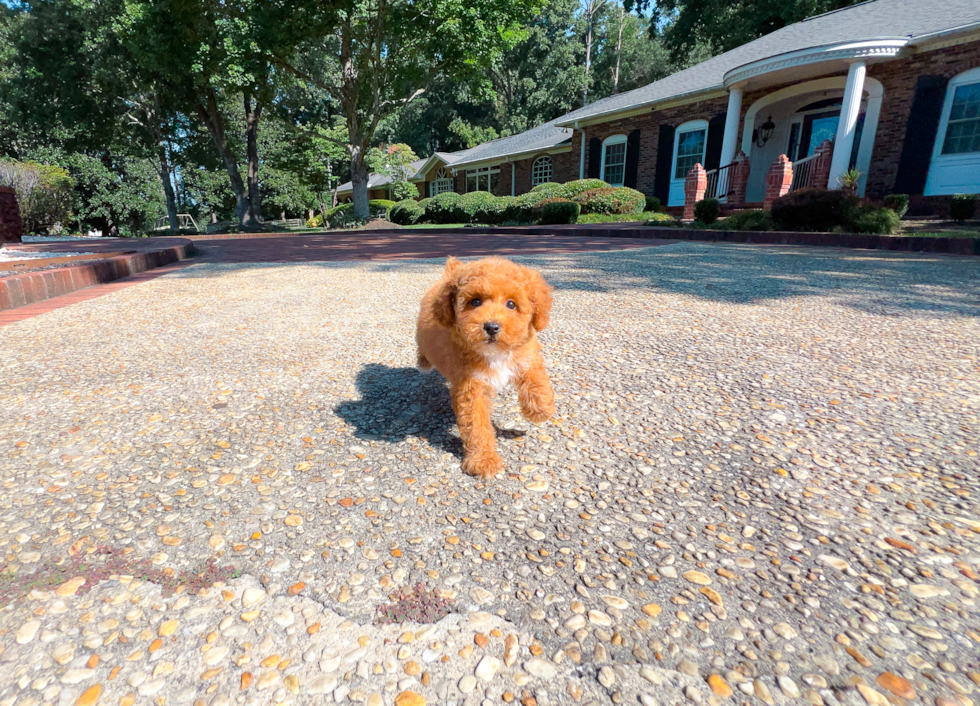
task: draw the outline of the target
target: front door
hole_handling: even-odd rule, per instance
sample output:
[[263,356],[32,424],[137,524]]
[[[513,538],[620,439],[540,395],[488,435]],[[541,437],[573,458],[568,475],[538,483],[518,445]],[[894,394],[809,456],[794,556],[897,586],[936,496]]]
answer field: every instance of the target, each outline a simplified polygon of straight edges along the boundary
[[839,111],[833,111],[807,115],[804,117],[800,139],[798,154],[798,159],[811,156],[825,139],[833,142],[835,138],[840,115]]

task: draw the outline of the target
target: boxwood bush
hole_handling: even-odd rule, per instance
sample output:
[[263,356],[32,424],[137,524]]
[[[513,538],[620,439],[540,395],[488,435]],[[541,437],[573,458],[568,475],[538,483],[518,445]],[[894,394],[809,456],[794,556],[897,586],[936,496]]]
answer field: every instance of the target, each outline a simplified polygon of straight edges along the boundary
[[885,235],[891,235],[899,231],[900,225],[900,219],[897,213],[890,208],[874,204],[866,204],[853,209],[849,216],[849,222],[846,229],[851,232]]
[[716,198],[707,198],[696,202],[694,209],[695,220],[700,223],[707,225],[712,225],[717,221],[720,215],[720,201]]
[[825,232],[848,227],[851,212],[858,206],[858,198],[841,190],[814,189],[793,191],[775,200],[771,210],[771,216],[777,228],[781,230]]
[[976,211],[977,202],[980,196],[967,194],[956,194],[952,200],[950,206],[950,217],[954,220],[961,222],[973,218]]
[[898,216],[900,218],[904,217],[908,210],[909,206],[909,196],[906,194],[892,194],[884,198],[884,206],[894,211]]
[[495,224],[503,221],[503,215],[506,210],[510,197],[497,197],[487,192],[477,191],[462,195],[459,200],[462,211],[465,216],[461,222]]
[[425,206],[425,220],[432,223],[443,224],[466,222],[468,218],[462,204],[462,196],[453,192],[445,192],[429,199]]
[[571,224],[576,223],[580,213],[580,205],[572,201],[561,199],[547,201],[541,208],[541,212],[540,223],[544,225],[555,224]]
[[389,219],[394,223],[401,225],[410,225],[418,223],[425,210],[423,205],[419,202],[412,199],[406,199],[396,203],[389,212]]
[[650,212],[659,212],[662,207],[662,203],[660,199],[656,197],[650,196],[646,197],[645,211]]
[[556,182],[545,182],[534,186],[531,190],[532,193],[549,192],[553,192],[557,193],[564,185]]
[[613,188],[609,184],[600,179],[590,178],[585,179],[574,180],[561,185],[559,196],[571,200],[576,196],[586,191],[594,189]]
[[747,210],[734,213],[723,220],[722,223],[723,227],[730,230],[747,231],[770,231],[774,230],[774,224],[771,216],[768,212],[760,210]]
[[646,203],[646,197],[640,192],[627,187],[607,187],[590,189],[580,193],[572,199],[580,205],[583,213],[590,214],[639,214],[644,210]]

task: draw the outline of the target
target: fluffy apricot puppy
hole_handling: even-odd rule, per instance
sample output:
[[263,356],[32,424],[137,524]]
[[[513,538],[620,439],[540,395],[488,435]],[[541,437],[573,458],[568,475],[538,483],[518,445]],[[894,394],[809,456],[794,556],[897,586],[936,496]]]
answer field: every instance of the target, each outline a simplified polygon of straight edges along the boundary
[[551,289],[540,273],[502,258],[493,257],[466,263],[449,257],[442,278],[424,296],[417,325],[418,365],[424,372],[435,368],[450,382],[452,402],[464,448],[463,468],[466,473],[482,478],[491,477],[502,469],[503,462],[496,450],[495,432],[491,420],[491,398],[514,382],[523,416],[533,423],[543,422],[554,414],[553,392],[541,353],[541,347],[536,334],[547,327],[552,303]]

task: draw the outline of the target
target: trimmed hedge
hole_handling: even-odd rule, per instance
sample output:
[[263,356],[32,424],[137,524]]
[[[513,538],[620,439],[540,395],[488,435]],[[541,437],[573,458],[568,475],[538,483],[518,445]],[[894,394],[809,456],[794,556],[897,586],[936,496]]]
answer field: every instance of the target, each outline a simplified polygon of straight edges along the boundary
[[723,227],[730,230],[747,231],[773,231],[775,228],[772,217],[768,212],[760,210],[747,210],[732,214],[726,218],[721,222]]
[[837,228],[842,229],[849,225],[850,214],[858,205],[858,198],[841,190],[827,190],[811,188],[791,192],[775,200],[771,210],[771,217],[779,230],[828,232]]
[[906,194],[892,194],[884,198],[884,206],[894,211],[898,216],[900,218],[904,217],[908,210],[909,206],[909,196]]
[[424,208],[424,221],[429,223],[442,224],[460,223],[467,220],[466,213],[464,212],[460,195],[454,192],[445,192],[429,199]]
[[544,225],[555,224],[571,224],[576,223],[580,213],[580,205],[572,201],[561,199],[555,199],[545,203],[541,208],[541,212],[540,223]]
[[611,188],[613,187],[600,179],[590,178],[585,179],[575,180],[561,185],[561,189],[560,196],[573,201],[574,197],[586,191],[594,189]]
[[650,196],[646,197],[645,211],[650,212],[659,212],[662,207],[662,203],[660,199],[656,197]]
[[590,214],[638,214],[643,212],[646,204],[646,196],[640,192],[627,187],[606,187],[589,189],[578,194],[572,200],[580,204],[583,213]]
[[961,222],[973,218],[976,211],[977,203],[980,196],[967,194],[958,194],[953,197],[950,206],[950,215],[951,219]]
[[886,207],[869,204],[857,207],[849,215],[849,221],[847,229],[854,232],[883,235],[891,235],[899,231],[900,225],[900,218],[894,210]]
[[460,197],[460,206],[465,216],[462,222],[496,224],[503,222],[505,213],[510,203],[511,197],[497,197],[487,192],[479,191],[468,193]]
[[545,182],[532,187],[531,191],[532,193],[547,192],[555,191],[562,188],[562,184],[555,182]]
[[700,223],[707,225],[711,225],[717,221],[720,215],[721,210],[720,201],[716,198],[707,198],[696,202],[694,209],[695,220]]
[[394,223],[400,225],[411,225],[417,223],[423,215],[425,210],[421,203],[412,199],[406,199],[396,203],[389,212],[389,219]]

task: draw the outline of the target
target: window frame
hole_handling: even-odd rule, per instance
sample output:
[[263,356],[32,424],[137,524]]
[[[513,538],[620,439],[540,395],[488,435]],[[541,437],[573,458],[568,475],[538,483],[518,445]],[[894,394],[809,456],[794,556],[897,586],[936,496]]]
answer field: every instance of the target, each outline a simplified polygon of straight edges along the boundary
[[698,163],[704,165],[707,145],[707,136],[709,125],[708,121],[704,119],[699,119],[686,122],[682,124],[675,130],[671,169],[671,182],[685,181],[687,174],[681,177],[676,177],[677,165],[679,153],[680,140],[681,136],[687,134],[695,132],[704,132],[704,139],[702,145],[701,157]]
[[[616,187],[624,186],[625,182],[628,145],[628,136],[625,134],[617,134],[605,138],[602,143],[600,171],[600,178],[611,186]],[[624,144],[622,165],[623,171],[623,179],[618,184],[606,178],[607,156],[607,147]],[[619,166],[618,164],[613,166]]]
[[961,73],[950,79],[947,85],[940,119],[932,152],[924,191],[924,195],[950,195],[956,193],[967,193],[980,189],[980,179],[970,184],[960,185],[953,189],[948,183],[944,185],[940,173],[944,170],[963,171],[980,173],[980,151],[948,154],[943,154],[943,149],[946,139],[953,101],[957,88],[980,83],[980,66]]
[[[551,155],[543,155],[538,157],[532,162],[531,169],[531,186],[533,187],[543,183],[547,183],[551,181],[554,173],[554,163]],[[537,173],[543,164],[547,164],[547,178],[540,177]]]
[[[494,193],[494,181],[493,177],[497,176],[497,183],[499,185],[500,165],[491,166],[465,170],[465,193],[480,191],[485,191],[489,193]],[[469,186],[470,177],[476,179],[476,188],[471,190]],[[485,177],[487,188],[485,189],[480,188],[481,181],[481,177]]]

